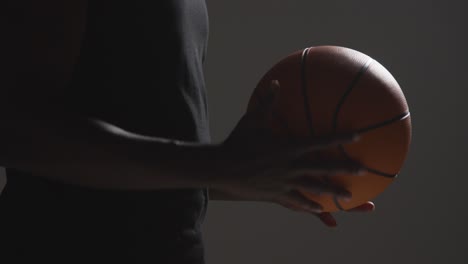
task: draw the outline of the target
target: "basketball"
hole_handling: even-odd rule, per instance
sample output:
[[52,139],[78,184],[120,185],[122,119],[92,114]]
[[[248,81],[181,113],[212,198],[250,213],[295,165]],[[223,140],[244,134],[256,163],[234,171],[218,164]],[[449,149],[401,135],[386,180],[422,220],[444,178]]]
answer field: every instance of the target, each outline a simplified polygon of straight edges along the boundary
[[352,198],[348,203],[331,195],[324,194],[320,195],[300,190],[306,197],[321,204],[325,213],[351,209],[375,198],[385,190],[398,176],[406,158],[411,140],[411,122],[409,108],[403,92],[396,80],[388,70],[378,62],[367,55],[349,48],[334,46],[318,46],[303,49],[290,54],[277,63],[261,78],[248,103],[247,114],[262,106],[262,102],[266,97],[272,80],[278,80],[280,84],[280,96],[276,101],[271,120],[267,121],[274,136],[291,138],[322,137],[357,133],[360,137],[358,141],[318,151],[305,158],[315,162],[320,160],[347,161],[354,161],[365,167],[365,174],[356,176],[343,174],[319,177],[321,181],[344,187],[352,193]]

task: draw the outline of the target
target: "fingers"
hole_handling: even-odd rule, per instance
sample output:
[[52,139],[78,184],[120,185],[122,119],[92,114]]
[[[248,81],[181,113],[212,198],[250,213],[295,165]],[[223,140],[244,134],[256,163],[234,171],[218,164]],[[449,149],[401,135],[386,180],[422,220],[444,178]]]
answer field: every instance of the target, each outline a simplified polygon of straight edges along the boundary
[[322,212],[324,213],[317,214],[317,216],[323,223],[329,227],[336,227],[337,225],[337,223],[335,219],[332,214],[331,214],[327,212]]
[[280,86],[278,80],[272,80],[267,90],[263,93],[259,94],[255,97],[257,101],[254,108],[244,114],[239,123],[240,126],[246,128],[242,136],[247,137],[254,135],[268,135],[271,133],[270,128],[270,123],[273,111],[274,106],[279,97]]
[[279,96],[278,94],[280,90],[280,84],[278,80],[272,80],[270,83],[269,90],[268,88],[267,96],[269,96],[269,98],[268,98],[271,103],[274,103]]
[[[337,226],[337,223],[333,215],[327,212],[322,212],[324,213],[316,214],[319,219],[326,225],[333,228]],[[349,212],[369,212],[375,210],[375,205],[370,201],[367,202],[355,208],[346,211]]]
[[292,208],[297,211],[301,211],[299,210],[305,211],[316,214],[322,212],[323,208],[321,205],[309,199],[303,195],[303,194],[296,190],[291,190],[285,195],[280,199],[279,203],[283,205],[286,205],[286,207]]
[[316,161],[308,159],[300,159],[292,162],[288,167],[289,172],[288,177],[292,178],[304,176],[330,176],[346,174],[356,176],[360,176],[365,174],[366,168],[354,161],[341,161],[337,162],[329,161]]
[[259,101],[258,108],[258,113],[262,116],[267,117],[265,116],[270,116],[272,112],[278,98],[280,98],[279,93],[280,89],[280,85],[278,80],[272,80],[268,88],[265,93],[262,94],[257,96]]
[[305,191],[311,193],[319,195],[326,194],[336,196],[341,199],[348,201],[352,198],[352,194],[348,191],[342,187],[329,184],[319,180],[315,178],[305,177],[293,179],[288,182],[289,188],[296,189],[300,189]]
[[291,210],[301,212],[303,211],[299,206],[292,204],[289,203],[284,201],[279,201],[278,203],[287,208]]
[[290,146],[286,152],[285,150],[285,154],[291,158],[296,158],[304,155],[308,153],[323,149],[334,147],[345,144],[347,144],[359,141],[360,138],[358,134],[354,133],[351,134],[341,135],[330,137],[316,138],[294,139],[287,139],[289,146]]
[[296,200],[294,199],[290,199],[287,201],[283,200],[278,203],[291,210],[299,212],[303,212],[305,211],[310,213],[316,216],[327,226],[333,228],[337,226],[337,223],[335,219],[332,214],[328,212],[324,212],[318,213],[315,211],[305,210],[300,206],[295,204],[291,204],[292,200]]
[[369,201],[361,205],[351,209],[345,211],[350,212],[370,212],[375,210],[375,206],[373,202]]

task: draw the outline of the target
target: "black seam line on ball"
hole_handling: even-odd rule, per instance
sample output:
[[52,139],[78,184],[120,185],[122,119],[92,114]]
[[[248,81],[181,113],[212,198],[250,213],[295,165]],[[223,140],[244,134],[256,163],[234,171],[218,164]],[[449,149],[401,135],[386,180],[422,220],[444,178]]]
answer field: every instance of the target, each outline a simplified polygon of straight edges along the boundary
[[[368,69],[370,65],[373,60],[372,58],[369,58],[366,63],[362,66],[359,72],[357,73],[355,77],[348,86],[341,98],[335,110],[332,121],[332,125],[333,125],[332,129],[333,133],[336,133],[338,115],[341,109],[341,108],[349,94],[363,75]],[[343,211],[345,210],[341,205],[338,200],[338,198],[334,194],[333,199],[335,205],[339,210]],[[340,148],[345,156],[349,159],[351,159],[344,150],[343,146],[341,145],[340,144]]]
[[[395,178],[399,175],[397,174],[395,174],[383,172],[376,169],[371,168],[366,166],[364,166],[361,164],[360,166],[366,171],[370,172],[379,176],[382,176],[388,178]],[[341,151],[346,157],[349,160],[357,162],[347,153],[342,144],[339,147]],[[358,175],[357,177],[359,177]]]
[[[287,135],[292,136],[292,134],[287,124],[286,120],[282,119],[277,112],[273,111],[272,112],[272,118],[273,118],[279,121],[279,122],[284,129],[287,134]],[[259,104],[261,109],[264,110],[266,105],[266,99],[260,96],[256,96],[258,104]]]
[[357,73],[355,77],[348,86],[345,92],[339,102],[335,110],[333,117],[333,131],[335,134],[337,127],[337,123],[338,115],[346,99],[352,90],[356,85],[360,79],[368,69],[373,60],[372,58],[369,58],[365,64],[365,65],[361,67],[360,71]]
[[312,115],[308,98],[307,87],[308,89],[307,76],[306,72],[307,68],[307,58],[310,48],[305,48],[302,54],[301,65],[301,78],[302,90],[304,102],[304,108],[310,133],[311,137],[315,135],[314,129],[313,128]]
[[395,122],[403,120],[409,117],[410,117],[410,112],[405,112],[397,116],[384,121],[377,124],[373,125],[357,130],[356,133],[358,134],[367,132],[371,130],[380,128],[384,126],[389,125]]
[[[360,129],[355,133],[359,134],[370,131],[374,129],[380,128],[384,126],[389,125],[395,122],[406,119],[406,118],[410,117],[410,112],[406,112],[404,113],[399,115],[395,117],[374,125],[361,129]],[[386,173],[369,167],[363,166],[362,165],[363,169],[364,169],[370,172],[379,176],[381,176],[389,178],[395,178],[399,175],[398,174]],[[347,159],[352,160],[351,156],[347,153],[342,144],[339,147],[342,153]]]

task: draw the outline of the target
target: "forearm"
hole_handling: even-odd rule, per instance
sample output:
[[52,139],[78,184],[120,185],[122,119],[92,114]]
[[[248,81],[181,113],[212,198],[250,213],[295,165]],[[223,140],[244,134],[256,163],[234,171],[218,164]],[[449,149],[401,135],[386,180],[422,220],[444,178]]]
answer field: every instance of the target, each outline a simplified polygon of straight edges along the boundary
[[123,131],[107,124],[82,118],[72,117],[55,118],[26,115],[22,115],[12,120],[2,120],[0,124],[0,165],[10,167],[29,172],[37,176],[92,188],[117,189],[150,189],[173,188],[193,188],[208,187],[210,183],[206,162],[214,145],[206,145],[182,142],[172,140],[140,136]]
[[[211,147],[207,145],[187,145],[182,142],[153,138],[138,137],[83,118],[75,117],[63,112],[60,117],[55,116],[65,108],[59,105],[65,101],[65,91],[71,82],[76,63],[80,53],[86,26],[87,1],[76,0],[68,1],[49,0],[40,2],[29,0],[25,1],[9,1],[3,11],[9,14],[1,21],[5,25],[0,44],[0,97],[2,101],[0,105],[0,166],[11,167],[30,172],[32,175],[95,188],[132,189],[182,188],[203,187],[210,184],[206,180],[209,168],[205,158]],[[42,111],[46,106],[50,111]]]
[[209,198],[210,200],[219,201],[246,201],[242,199],[233,195],[231,195],[225,192],[222,192],[214,188],[210,188],[209,191]]

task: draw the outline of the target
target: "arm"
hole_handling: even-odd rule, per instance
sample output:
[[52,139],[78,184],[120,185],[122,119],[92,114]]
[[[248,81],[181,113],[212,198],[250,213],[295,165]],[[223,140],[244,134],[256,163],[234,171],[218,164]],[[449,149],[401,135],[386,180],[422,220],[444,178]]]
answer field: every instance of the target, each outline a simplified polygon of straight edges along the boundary
[[[68,113],[60,102],[62,90],[69,81],[80,48],[85,22],[86,0],[4,0],[0,17],[2,40],[0,44],[0,140],[0,165],[31,172],[38,176],[95,188],[132,189],[182,188],[205,187],[215,190],[213,198],[248,201],[262,201],[294,206],[315,214],[321,211],[320,205],[290,190],[301,189],[312,192],[333,194],[342,196],[346,192],[339,186],[325,186],[316,182],[299,181],[305,170],[311,175],[322,176],[325,168],[329,173],[349,171],[350,175],[356,171],[356,165],[338,163],[331,169],[313,165],[292,167],[288,165],[305,153],[348,142],[350,139],[308,140],[295,142],[271,140],[266,134],[256,134],[251,131],[266,131],[259,121],[268,119],[272,103],[259,114],[243,119],[226,141],[219,145],[204,145],[173,141],[165,139],[144,137],[129,133],[102,121]],[[232,195],[221,197],[216,193],[228,193]]]
[[63,117],[49,118],[40,117],[46,112],[40,111],[41,116],[29,113],[22,115],[15,114],[15,119],[3,119],[0,125],[0,165],[7,167],[11,167],[30,172],[35,175],[67,183],[76,184],[93,188],[120,189],[196,188],[208,186],[207,173],[202,171],[207,167],[205,163],[215,145],[203,145],[157,138],[145,137],[129,133],[102,121],[76,117],[69,115]]
[[240,198],[218,190],[214,188],[210,188],[209,191],[209,198],[210,200],[221,201],[246,201]]
[[196,174],[201,167],[200,163],[190,157],[200,158],[211,152],[213,146],[192,144],[164,139],[143,137],[126,132],[102,121],[74,115],[66,110],[60,99],[63,89],[70,80],[73,67],[78,56],[85,26],[86,0],[72,0],[68,1],[50,0],[41,1],[29,0],[7,0],[6,6],[1,9],[2,37],[0,52],[0,97],[3,101],[0,105],[0,165],[30,172],[41,177],[96,188],[133,189],[143,189],[197,187],[205,186],[205,173]]

